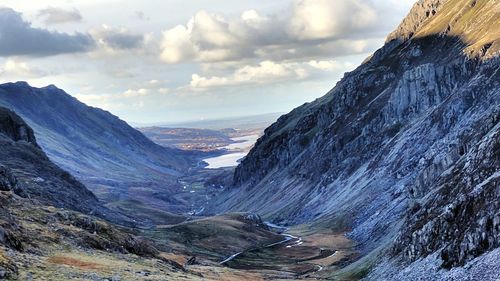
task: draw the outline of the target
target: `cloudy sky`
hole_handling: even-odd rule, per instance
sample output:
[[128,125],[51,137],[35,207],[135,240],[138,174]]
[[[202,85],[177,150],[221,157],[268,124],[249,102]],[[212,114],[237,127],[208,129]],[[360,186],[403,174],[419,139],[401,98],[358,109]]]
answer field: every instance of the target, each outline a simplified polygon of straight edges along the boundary
[[209,0],[57,0],[45,1],[31,0],[1,0],[0,5],[0,83],[23,80],[38,87],[54,84],[87,104],[108,110],[127,121],[137,123],[175,122],[288,111],[301,104],[321,96],[334,86],[344,73],[353,69],[367,56],[382,45],[388,32],[393,30],[410,9],[413,0]]

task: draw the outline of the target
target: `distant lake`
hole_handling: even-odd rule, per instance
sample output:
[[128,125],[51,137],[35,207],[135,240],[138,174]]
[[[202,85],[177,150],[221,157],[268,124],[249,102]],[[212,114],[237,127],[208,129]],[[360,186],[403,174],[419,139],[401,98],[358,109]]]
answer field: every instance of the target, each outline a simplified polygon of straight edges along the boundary
[[228,150],[229,153],[216,157],[207,158],[203,160],[208,164],[207,169],[214,169],[226,167],[233,167],[238,165],[238,160],[244,158],[248,153],[250,149],[255,143],[260,135],[250,135],[248,136],[233,138],[231,139],[236,142],[231,144],[224,147],[223,148]]

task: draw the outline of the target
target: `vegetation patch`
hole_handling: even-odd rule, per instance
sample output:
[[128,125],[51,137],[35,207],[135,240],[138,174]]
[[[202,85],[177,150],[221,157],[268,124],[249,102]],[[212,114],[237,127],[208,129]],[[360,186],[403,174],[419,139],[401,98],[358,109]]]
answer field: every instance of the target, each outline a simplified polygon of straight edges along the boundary
[[54,256],[47,259],[48,262],[53,264],[64,265],[72,267],[74,267],[85,270],[90,270],[101,269],[102,265],[97,263],[91,262],[82,261],[75,258],[64,256]]
[[18,269],[17,267],[7,255],[4,250],[5,249],[0,248],[0,279],[7,278],[17,274]]

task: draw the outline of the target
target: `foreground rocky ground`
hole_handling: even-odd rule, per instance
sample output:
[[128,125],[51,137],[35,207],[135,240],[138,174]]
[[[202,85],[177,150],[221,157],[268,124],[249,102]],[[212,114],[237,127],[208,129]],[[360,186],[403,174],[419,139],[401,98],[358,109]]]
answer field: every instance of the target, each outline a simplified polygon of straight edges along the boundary
[[[255,214],[234,214],[197,220],[172,226],[146,230],[118,227],[97,218],[72,211],[43,206],[7,191],[1,191],[0,196],[0,279],[15,280],[170,280],[249,280],[284,279],[315,280],[331,275],[331,269],[322,271],[323,267],[332,264],[342,265],[346,258],[354,258],[351,242],[344,236],[326,232],[322,233],[312,232],[306,227],[289,230],[295,235],[303,235],[300,245],[296,239],[266,249],[266,253],[261,251],[259,260],[252,257],[260,248],[283,241],[284,236],[270,230]],[[234,253],[247,251],[248,254],[225,265],[219,263]]]

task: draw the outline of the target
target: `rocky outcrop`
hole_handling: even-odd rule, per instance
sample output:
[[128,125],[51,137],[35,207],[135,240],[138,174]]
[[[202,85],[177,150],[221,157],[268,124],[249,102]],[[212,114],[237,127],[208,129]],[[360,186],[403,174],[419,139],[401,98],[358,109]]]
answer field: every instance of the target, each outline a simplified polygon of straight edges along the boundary
[[451,168],[440,176],[435,191],[420,199],[413,200],[401,230],[387,257],[374,268],[365,280],[379,280],[383,278],[393,280],[414,280],[424,277],[430,280],[498,280],[500,267],[500,150],[500,127],[498,121],[496,126],[489,131],[478,143],[463,148],[464,156]]
[[1,133],[15,141],[25,141],[37,146],[35,136],[33,131],[18,115],[9,110],[4,109],[0,111],[0,131]]
[[414,6],[409,14],[404,18],[402,22],[395,31],[388,35],[386,42],[390,42],[394,40],[403,40],[405,41],[413,37],[422,26],[426,23],[428,19],[433,17],[441,8],[446,1],[442,0],[425,0],[423,1],[418,1]]
[[[235,171],[234,185],[216,204],[214,210],[236,210],[257,212],[282,223],[296,223],[325,220],[338,229],[349,230],[349,235],[357,241],[361,252],[367,254],[376,248],[385,247],[399,237],[396,253],[404,253],[407,262],[435,253],[443,246],[444,267],[458,266],[498,246],[493,229],[499,199],[497,179],[493,178],[475,198],[468,192],[498,171],[493,148],[482,144],[486,138],[497,138],[500,110],[500,59],[499,54],[500,35],[496,27],[500,14],[497,1],[479,1],[471,6],[471,1],[453,0],[423,0],[418,2],[398,29],[390,35],[386,44],[353,72],[349,73],[325,96],[302,106],[283,116],[265,131],[264,135]],[[466,159],[474,159],[484,163],[481,169],[467,171]],[[435,218],[449,203],[453,206],[450,214]],[[455,221],[463,226],[458,232],[461,236],[454,234]],[[437,201],[433,198],[441,191],[448,195]],[[475,180],[462,181],[462,175]],[[454,184],[445,185],[445,177]],[[416,215],[405,221],[407,214]]]
[[412,261],[425,257],[435,252],[439,252],[443,268],[450,268],[456,266],[461,266],[488,251],[500,246],[500,126],[497,119],[497,125],[476,144],[468,146],[470,151],[455,164],[453,168],[442,176],[435,191],[428,195],[430,199],[416,201],[412,211],[408,216],[404,227],[394,246],[393,253],[402,255]]
[[5,257],[0,251],[0,280],[4,280],[9,279],[17,274],[18,269],[14,262],[12,262],[9,258]]
[[52,163],[36,142],[33,131],[17,114],[5,108],[0,107],[0,191],[11,191],[23,197],[29,198],[38,203],[77,211],[105,218],[115,222],[126,223],[131,222],[127,218],[102,206],[95,196],[86,187],[67,172]]
[[10,191],[15,188],[16,184],[17,184],[17,180],[13,174],[12,173],[10,169],[2,165],[0,165],[0,191]]

